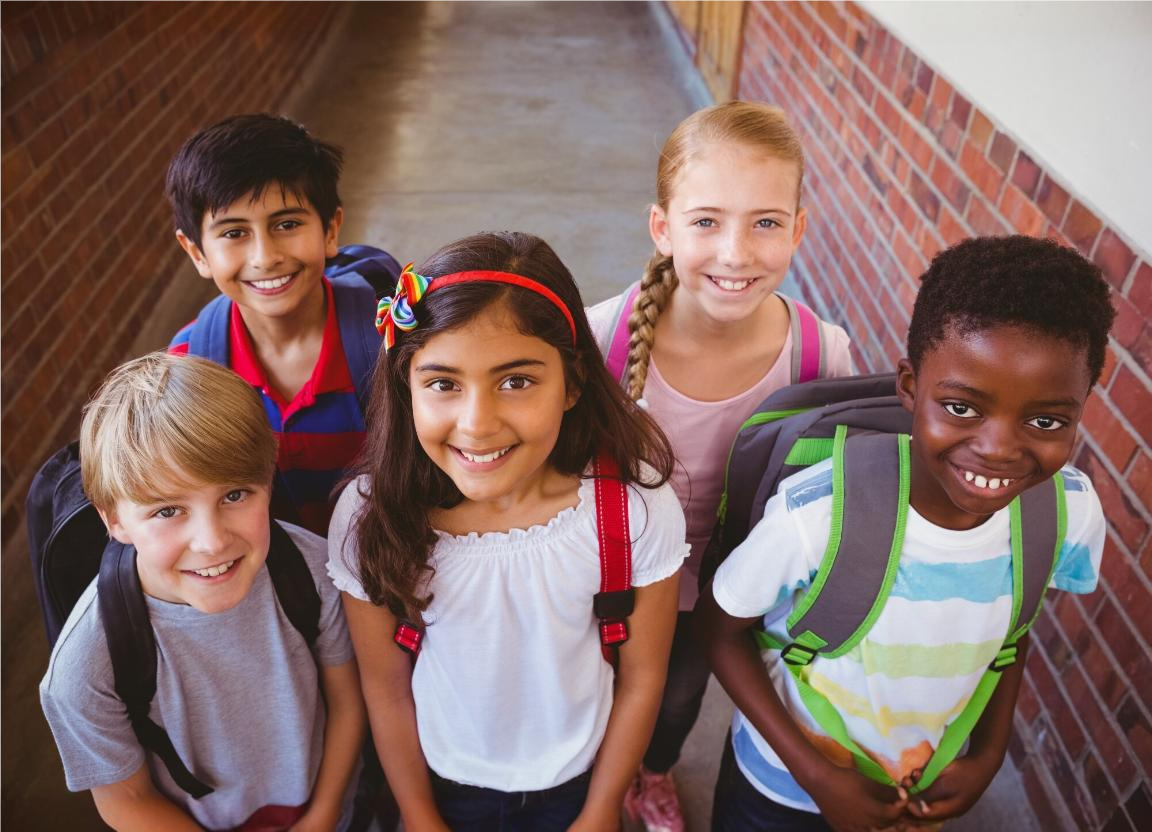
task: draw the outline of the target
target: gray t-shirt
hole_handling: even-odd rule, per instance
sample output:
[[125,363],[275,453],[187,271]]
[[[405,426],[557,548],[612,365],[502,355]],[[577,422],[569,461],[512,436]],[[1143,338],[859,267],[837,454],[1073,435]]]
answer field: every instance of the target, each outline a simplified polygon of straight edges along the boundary
[[[140,747],[114,689],[112,669],[98,605],[95,581],[85,590],[61,632],[40,687],[41,703],[57,743],[70,791],[80,791],[123,781],[147,761],[156,788],[209,830],[237,827],[263,806],[300,806],[309,800],[322,757],[325,711],[316,665],[335,666],[351,660],[353,653],[338,593],[326,574],[327,546],[321,537],[298,527],[282,524],[305,556],[321,597],[320,629],[313,654],[279,606],[266,566],[258,574],[250,592],[233,610],[209,615],[188,606],[146,598],[157,645],[157,691],[151,705],[150,718],[166,730],[184,764],[216,791],[196,800],[174,784],[160,759]],[[346,797],[343,827],[347,821],[355,777]]]

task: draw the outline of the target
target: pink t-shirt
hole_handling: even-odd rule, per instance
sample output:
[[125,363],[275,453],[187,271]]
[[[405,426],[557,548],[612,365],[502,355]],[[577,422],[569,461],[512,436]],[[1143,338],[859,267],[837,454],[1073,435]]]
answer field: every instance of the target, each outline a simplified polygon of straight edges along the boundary
[[[650,362],[644,393],[651,414],[669,437],[677,461],[671,483],[685,513],[687,536],[692,551],[681,572],[679,609],[692,610],[698,595],[697,584],[702,553],[713,531],[729,452],[739,428],[769,394],[790,383],[792,338],[789,332],[777,359],[762,379],[744,392],[725,400],[710,402],[689,398],[669,385],[661,374],[655,361]],[[841,327],[820,321],[826,352],[827,377],[851,375],[853,371],[849,337]],[[590,325],[598,343],[606,343],[621,301],[618,295],[587,310]]]

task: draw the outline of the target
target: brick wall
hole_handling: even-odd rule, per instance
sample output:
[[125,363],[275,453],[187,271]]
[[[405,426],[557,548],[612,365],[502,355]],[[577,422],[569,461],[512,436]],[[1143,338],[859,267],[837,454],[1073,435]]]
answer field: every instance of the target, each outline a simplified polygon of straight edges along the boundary
[[969,236],[1017,233],[1051,237],[1078,249],[1101,266],[1112,286],[1118,315],[1103,376],[1087,406],[1074,463],[1093,478],[1109,521],[1100,589],[1090,596],[1052,599],[1037,624],[1018,710],[1011,755],[1021,770],[1032,806],[1044,829],[1110,830],[1152,829],[1152,597],[1150,593],[1152,497],[1152,259],[1088,205],[1092,195],[1073,193],[1059,175],[1018,145],[1009,125],[997,123],[932,68],[930,56],[916,55],[855,3],[751,2],[747,10],[738,97],[777,103],[795,117],[810,160],[805,198],[813,215],[795,267],[809,299],[820,311],[849,328],[862,371],[888,370],[900,356],[919,277],[936,251]]
[[40,759],[55,755],[35,699],[35,686],[46,660],[22,543],[23,503],[29,479],[44,456],[76,435],[81,404],[109,369],[124,359],[175,276],[187,279],[162,191],[167,161],[182,141],[198,128],[238,112],[278,109],[292,94],[340,8],[332,3],[5,2],[0,9],[2,36],[2,110],[0,114],[0,217],[3,227],[0,263],[2,405],[0,421],[4,442],[0,471],[5,609],[5,729],[4,820],[22,828],[76,828],[65,822],[51,823],[58,802],[40,799],[35,821],[18,822],[21,795],[63,792],[59,767],[40,778]]

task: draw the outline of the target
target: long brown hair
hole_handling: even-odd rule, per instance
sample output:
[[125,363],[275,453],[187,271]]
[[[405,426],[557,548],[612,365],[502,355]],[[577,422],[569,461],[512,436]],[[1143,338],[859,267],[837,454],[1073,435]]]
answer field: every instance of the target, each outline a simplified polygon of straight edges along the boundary
[[356,474],[369,477],[364,509],[354,521],[361,583],[370,599],[399,617],[418,622],[432,597],[421,590],[421,583],[431,576],[429,557],[436,538],[428,519],[429,509],[457,505],[463,497],[450,478],[428,458],[415,435],[408,373],[413,355],[435,335],[461,327],[493,304],[504,302],[523,334],[539,338],[559,350],[569,388],[581,391],[576,404],[564,413],[557,443],[548,461],[561,474],[584,476],[594,456],[602,450],[614,458],[626,483],[649,488],[664,484],[670,475],[674,459],[667,439],[657,425],[625,395],[606,369],[584,313],[583,301],[570,273],[546,242],[530,234],[515,231],[477,234],[443,247],[416,270],[429,279],[472,269],[502,271],[530,277],[556,293],[570,310],[576,329],[575,345],[567,320],[553,303],[529,289],[500,283],[476,282],[455,284],[428,293],[413,309],[419,325],[411,331],[398,331],[395,346],[379,355],[367,414],[368,438]]
[[[798,204],[804,169],[804,156],[799,138],[781,108],[755,102],[731,101],[699,110],[681,122],[666,141],[659,158],[657,176],[657,205],[666,212],[676,184],[684,167],[707,147],[722,143],[736,143],[761,151],[768,156],[796,164],[798,169],[797,196]],[[672,258],[656,251],[645,268],[638,297],[628,320],[630,336],[626,378],[628,393],[634,400],[643,396],[657,320],[678,284]]]

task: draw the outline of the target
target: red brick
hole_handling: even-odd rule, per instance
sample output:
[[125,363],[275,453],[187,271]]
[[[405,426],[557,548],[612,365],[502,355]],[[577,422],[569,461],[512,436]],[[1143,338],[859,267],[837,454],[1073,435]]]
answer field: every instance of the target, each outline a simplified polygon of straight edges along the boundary
[[965,216],[967,222],[975,234],[989,236],[1003,235],[1009,232],[1009,228],[1000,217],[987,208],[985,203],[981,199],[974,198],[970,200],[968,210]]
[[928,184],[915,172],[911,172],[908,187],[909,194],[925,217],[935,224],[939,216],[940,208],[940,199]]
[[[1132,462],[1130,467],[1126,473],[1126,478],[1135,493],[1139,495],[1152,495],[1152,458],[1146,451],[1139,451]],[[1152,644],[1152,636],[1148,640]],[[1145,619],[1150,618],[1145,615]]]
[[1134,627],[1146,644],[1152,644],[1152,623],[1147,615],[1140,615],[1141,611],[1152,610],[1152,596],[1147,587],[1139,569],[1131,559],[1117,547],[1111,546],[1107,552],[1107,558],[1101,561],[1101,576],[1107,584],[1120,608],[1128,611]]
[[1152,266],[1147,262],[1141,262],[1137,267],[1136,272],[1128,292],[1128,298],[1143,317],[1152,319]]
[[1013,185],[1008,185],[1005,189],[999,204],[1000,211],[1004,217],[1019,233],[1031,236],[1039,236],[1043,230],[1046,224],[1045,218],[1032,202]]
[[1076,461],[1076,466],[1088,474],[1099,496],[1110,525],[1117,532],[1124,544],[1131,550],[1136,550],[1141,546],[1148,532],[1148,525],[1130,499],[1120,488],[1113,477],[1102,464],[1094,452],[1086,447],[1081,450]]
[[1147,444],[1152,444],[1152,391],[1126,367],[1121,367],[1109,391],[1110,397],[1116,406]]
[[997,131],[994,136],[989,151],[989,159],[1006,175],[1011,169],[1017,148],[1015,142],[1002,132]]
[[1152,773],[1152,721],[1138,703],[1141,698],[1138,691],[1123,700],[1117,711],[1116,717],[1120,728],[1135,753],[1138,762],[1146,774]]
[[1037,204],[1047,217],[1058,227],[1062,224],[1070,199],[1067,191],[1050,179],[1047,174],[1043,174],[1037,189],[1035,197]]
[[952,204],[958,211],[963,211],[968,203],[970,195],[970,190],[943,159],[938,157],[933,165],[931,172],[931,180],[948,202]]
[[1031,200],[1035,197],[1037,188],[1042,172],[1039,166],[1025,153],[1021,150],[1017,155],[1015,166],[1012,173],[1012,183],[1026,196]]
[[976,109],[973,113],[968,131],[970,140],[977,149],[982,153],[986,152],[990,138],[995,131],[995,127],[982,111]]
[[1003,173],[993,165],[986,158],[973,143],[967,141],[961,150],[959,160],[960,167],[969,179],[981,193],[991,201],[995,201],[999,199],[1000,190],[1005,178]]
[[1136,348],[1144,335],[1146,325],[1146,319],[1140,315],[1135,306],[1122,296],[1117,293],[1113,292],[1110,297],[1111,302],[1116,311],[1116,315],[1111,332],[1112,336],[1120,346],[1130,350]]
[[1104,228],[1098,239],[1093,257],[1093,261],[1099,265],[1110,283],[1118,289],[1123,289],[1127,277],[1136,261],[1136,257],[1131,248],[1110,228]]
[[971,232],[961,221],[950,208],[941,205],[938,229],[948,245],[951,246],[971,236]]
[[1063,223],[1062,230],[1077,248],[1087,256],[1091,254],[1094,245],[1102,226],[1101,222],[1097,216],[1079,201],[1074,201]]
[[1116,418],[1112,412],[1107,401],[1100,395],[1092,395],[1086,400],[1081,426],[1090,435],[1117,470],[1124,471],[1137,450],[1137,440]]

